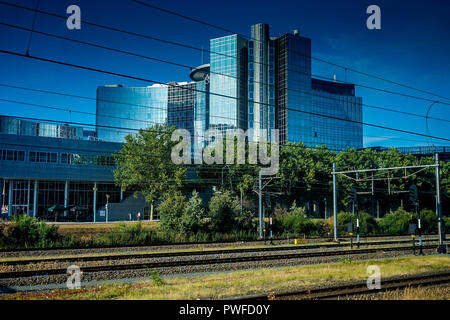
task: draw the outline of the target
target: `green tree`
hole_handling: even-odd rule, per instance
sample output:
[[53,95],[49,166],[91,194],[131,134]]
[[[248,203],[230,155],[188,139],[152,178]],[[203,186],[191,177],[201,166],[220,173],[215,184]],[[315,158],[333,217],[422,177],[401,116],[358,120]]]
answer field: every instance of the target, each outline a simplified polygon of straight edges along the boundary
[[165,193],[165,200],[157,207],[157,211],[160,216],[160,226],[162,230],[167,231],[173,231],[177,233],[181,232],[181,225],[183,213],[186,205],[185,198],[180,192],[174,192],[170,193]]
[[219,232],[229,232],[236,228],[235,219],[238,214],[240,209],[239,204],[237,200],[230,191],[225,191],[220,193],[216,193],[211,199],[209,205],[209,217],[211,221],[211,226],[214,231]]
[[193,191],[192,195],[187,203],[183,213],[181,217],[181,231],[185,233],[196,233],[200,231],[202,227],[203,223],[203,218],[205,217],[205,213],[204,209],[202,205],[202,201],[200,197],[198,192]]
[[160,199],[167,192],[173,192],[180,189],[182,182],[186,175],[186,169],[182,166],[176,165],[172,162],[171,157],[172,148],[179,142],[171,142],[171,134],[176,128],[158,124],[144,130],[140,130],[138,134],[134,135],[127,135],[122,149],[114,155],[116,166],[114,174],[116,184],[122,186],[127,189],[142,193],[151,205],[151,214],[153,214],[153,206],[154,202]]

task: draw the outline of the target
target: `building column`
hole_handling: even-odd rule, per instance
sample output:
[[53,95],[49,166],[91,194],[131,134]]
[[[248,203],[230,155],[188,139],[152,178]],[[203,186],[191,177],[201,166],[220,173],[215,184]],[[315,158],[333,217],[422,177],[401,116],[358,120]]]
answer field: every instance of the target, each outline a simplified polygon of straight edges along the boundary
[[[68,197],[69,185],[69,181],[65,181],[64,194],[64,208],[68,208]],[[64,215],[65,217],[68,216],[68,211],[64,211]]]
[[68,199],[69,201],[68,197],[69,185],[69,181],[65,181],[64,198],[64,207],[67,208],[68,206]]
[[2,190],[0,194],[0,214],[2,213],[1,210],[3,206],[4,202],[3,204],[5,193],[5,180],[2,180],[0,181],[1,185],[0,187]]
[[94,224],[96,222],[97,204],[97,182],[94,182],[93,193],[93,220]]
[[38,193],[39,181],[35,179],[34,184],[33,202],[33,216],[36,217],[38,208]]
[[12,207],[13,191],[12,184],[13,186],[13,182],[11,179],[9,182],[8,200],[8,217],[11,217]]
[[27,197],[27,216],[30,216],[30,196],[31,182],[32,181],[28,180],[28,184]]

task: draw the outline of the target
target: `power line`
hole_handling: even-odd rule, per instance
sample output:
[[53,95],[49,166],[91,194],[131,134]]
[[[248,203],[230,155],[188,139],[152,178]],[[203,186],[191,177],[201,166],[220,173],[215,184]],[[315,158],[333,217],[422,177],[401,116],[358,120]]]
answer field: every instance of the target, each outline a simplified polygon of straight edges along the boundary
[[[32,30],[28,28],[9,24],[7,23],[0,22],[0,25],[9,26],[7,27],[15,28],[26,31],[31,31],[35,33],[64,40],[82,44],[116,52],[133,56],[168,64],[190,69],[191,69],[192,71],[193,67],[187,65],[147,56],[123,50],[108,47],[92,43],[73,39],[57,35],[35,30]],[[361,106],[396,113],[403,114],[416,117],[425,118],[446,122],[450,122],[450,120],[446,119],[439,118],[433,117],[426,117],[426,116],[414,113],[397,110],[384,107],[375,106],[361,103]],[[340,99],[336,97],[327,96],[318,94],[313,92],[315,90],[309,91],[287,88],[287,91],[303,93],[308,94],[312,96],[322,97],[331,100],[340,101]],[[211,73],[232,78],[234,79],[238,79],[238,77],[221,73],[215,72],[211,72]],[[253,80],[251,82],[274,87],[276,85],[260,82]],[[252,121],[256,123],[258,121]]]
[[[424,93],[445,99],[450,101],[450,98],[443,96],[424,90],[420,89],[394,81],[378,76],[364,72],[345,66],[320,58],[314,57],[294,50],[290,50],[291,52],[325,63],[350,71],[357,73],[380,80],[393,84]],[[233,31],[214,24],[213,24],[194,18],[163,8],[157,6],[149,3],[137,0],[131,0],[131,1],[172,15],[191,21],[211,27],[220,30],[233,34],[237,34],[241,36],[250,40],[261,42],[260,40]]]
[[[114,27],[106,26],[84,20],[80,20],[85,24],[91,25],[99,28],[135,36],[145,38],[151,40],[162,42],[168,44],[186,48],[203,52],[206,51],[210,53],[219,55],[224,56],[230,58],[237,59],[237,56],[232,56],[217,52],[212,51],[173,41],[163,39],[138,33],[115,28]],[[373,87],[355,83],[355,85],[369,89],[387,93],[406,97],[413,98],[424,101],[435,102],[435,100],[433,100],[416,96],[405,94],[398,92]],[[0,1],[0,4],[2,4],[30,11],[37,12],[43,14],[48,15],[66,20],[67,17],[56,14],[49,12],[34,9],[2,1]],[[297,70],[287,69],[290,71],[297,73],[325,79],[335,81],[335,79],[319,75],[309,74]],[[443,104],[450,105],[450,103],[440,102],[442,101],[437,101],[437,103]],[[263,65],[268,65],[261,62],[253,61],[255,63]],[[254,102],[260,104],[260,102]]]
[[[96,72],[132,79],[147,82],[166,85],[169,86],[176,87],[176,85],[169,84],[165,84],[158,81],[151,80],[139,77],[128,75],[118,73],[80,65],[43,58],[30,55],[26,55],[19,53],[6,50],[0,50],[0,54],[1,53],[18,56],[30,59],[62,65],[81,69]],[[296,112],[304,113],[317,116],[359,124],[383,129],[404,133],[426,137],[435,139],[439,140],[450,141],[450,139],[424,134],[383,126],[350,119],[345,119],[333,116],[289,108],[285,109]],[[203,93],[209,93],[207,94],[233,99],[238,101],[242,99],[239,98],[216,93],[212,93],[202,90],[191,88],[186,88],[186,90],[190,90]],[[246,100],[250,102],[256,102],[251,100]],[[260,104],[268,105],[270,104],[261,103]]]
[[[131,121],[142,122],[149,124],[161,124],[160,122],[130,118],[122,117],[106,114],[102,114],[59,107],[45,105],[21,101],[8,99],[0,98],[0,101],[11,103],[19,104],[41,108],[56,110],[67,112],[106,117]],[[362,135],[363,137],[376,138],[385,138],[391,140],[407,141],[418,142],[423,142],[428,143],[429,141],[424,140],[396,138],[391,137],[381,136]],[[63,95],[67,95],[65,94],[51,91],[35,89],[29,89],[30,91],[34,91],[54,94]],[[3,86],[25,90],[29,88],[0,84],[0,86]],[[147,109],[158,109],[165,110],[167,109],[149,106],[136,105],[143,107]],[[69,94],[66,96],[85,98],[87,99],[96,100],[95,98],[83,97]],[[106,101],[112,103],[122,103],[106,100],[98,99],[98,101]],[[221,118],[230,119],[234,120],[236,118],[217,116],[217,117]],[[306,128],[303,126],[291,126],[294,128]],[[122,131],[128,132],[128,128],[124,128],[120,130]],[[194,137],[198,137],[205,138],[205,136],[194,135]],[[313,143],[311,140],[307,143]],[[214,119],[216,116],[211,115]],[[112,129],[109,131],[117,131]],[[101,130],[107,130],[106,128]]]

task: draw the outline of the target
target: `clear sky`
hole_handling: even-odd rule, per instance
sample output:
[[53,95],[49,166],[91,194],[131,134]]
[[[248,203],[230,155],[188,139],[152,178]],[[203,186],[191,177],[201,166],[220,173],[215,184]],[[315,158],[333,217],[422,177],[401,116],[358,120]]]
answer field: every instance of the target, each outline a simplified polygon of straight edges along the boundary
[[[450,2],[445,0],[411,1],[337,0],[215,1],[142,0],[246,35],[250,35],[250,24],[267,23],[271,26],[271,35],[278,36],[298,28],[302,35],[312,39],[312,56],[432,92],[450,98]],[[219,30],[145,7],[128,0],[40,0],[39,9],[67,16],[66,9],[71,3],[80,6],[83,19],[93,22],[207,49],[211,38],[227,35],[224,31]],[[0,84],[6,84],[67,93],[95,98],[97,86],[122,83],[127,86],[147,86],[149,83],[55,65],[0,53]],[[98,68],[163,82],[176,81],[189,81],[187,69],[111,52],[33,33],[30,44],[30,54],[41,57]],[[35,25],[36,30],[121,49],[194,67],[202,63],[202,53],[198,51],[100,29],[84,24],[81,30],[68,30],[65,20],[38,14]],[[95,113],[95,101],[29,92],[0,86],[0,99],[17,100]],[[450,104],[450,100],[428,95],[354,73],[313,60],[313,75],[332,78],[336,74],[336,79],[446,102]],[[366,104],[425,115],[431,102],[384,93],[357,86],[356,93]],[[449,141],[435,140],[364,126],[365,146],[378,146],[450,145]],[[43,109],[0,101],[0,114],[5,115],[42,118],[95,124],[95,116]],[[364,107],[364,122],[427,134],[425,119]],[[30,33],[0,25],[0,49],[26,53]],[[0,4],[0,21],[30,28],[33,23],[33,13]],[[381,9],[381,30],[368,30],[366,26],[366,7],[376,3]],[[429,134],[450,139],[449,122],[429,120]],[[431,109],[430,116],[450,120],[450,105],[436,103]],[[38,0],[6,0],[35,9]],[[209,58],[205,52],[203,62],[208,62]]]

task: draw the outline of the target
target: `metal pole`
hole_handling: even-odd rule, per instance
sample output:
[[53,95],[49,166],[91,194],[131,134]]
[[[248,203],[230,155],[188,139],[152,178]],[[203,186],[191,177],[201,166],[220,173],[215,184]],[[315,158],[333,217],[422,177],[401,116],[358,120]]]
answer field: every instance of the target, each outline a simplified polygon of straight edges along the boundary
[[241,187],[240,192],[240,213],[242,217],[243,211],[243,192]]
[[[67,209],[69,205],[68,206],[69,201],[68,197],[69,189],[69,181],[66,180],[65,182],[64,193],[64,206],[65,210]],[[66,215],[66,211],[64,211],[64,216]]]
[[259,176],[259,215],[259,234],[261,239],[263,236],[263,225],[262,220],[263,222],[262,213],[262,172],[260,169]]
[[325,219],[327,219],[327,200],[328,199],[324,198],[325,206]]
[[31,186],[31,182],[29,179],[28,181],[27,198],[27,216],[30,216],[30,198]]
[[97,182],[94,182],[93,193],[93,222],[96,223],[97,201]]
[[106,204],[106,222],[110,222],[108,221],[109,219],[109,208],[108,203],[109,205],[109,199],[110,195],[108,193],[106,196],[107,201]]
[[12,209],[13,191],[13,182],[11,179],[9,182],[8,200],[8,217],[11,217],[12,215]]
[[423,250],[422,245],[423,247],[422,234],[421,230],[422,226],[421,225],[420,212],[418,208],[418,200],[415,205],[416,209],[416,213],[418,217],[418,226],[419,244],[419,255],[423,255]]
[[38,195],[39,189],[38,191],[39,185],[38,179],[34,181],[33,199],[33,216],[36,217],[38,208]]
[[1,209],[4,209],[5,205],[3,204],[5,204],[6,190],[5,191],[6,185],[6,180],[3,180],[2,196],[2,205]]
[[440,173],[439,156],[437,152],[435,156],[436,172],[436,212],[438,219],[439,246],[438,251],[440,253],[446,253],[446,249],[444,245],[445,237],[445,233],[443,229],[442,216],[441,204],[440,185]]
[[379,200],[377,200],[377,219],[381,218],[380,217],[379,202]]
[[334,241],[337,241],[338,239],[337,220],[337,190],[336,171],[336,163],[333,163],[333,169],[332,173],[333,177],[333,211],[334,219],[333,217],[334,225]]

